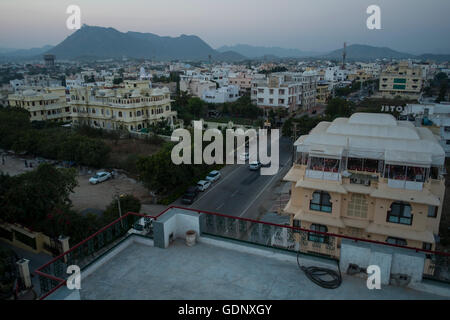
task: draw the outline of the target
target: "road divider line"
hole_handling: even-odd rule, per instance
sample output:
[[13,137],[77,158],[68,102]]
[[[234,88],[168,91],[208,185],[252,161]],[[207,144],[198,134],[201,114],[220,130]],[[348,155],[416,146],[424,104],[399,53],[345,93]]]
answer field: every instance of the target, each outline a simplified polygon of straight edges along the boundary
[[[239,216],[240,217],[242,217],[255,202],[261,195],[272,183],[274,179],[280,175],[283,170],[281,168],[278,173],[274,175],[266,185],[257,195],[253,200]],[[291,161],[290,156],[288,160],[283,166],[283,168]]]

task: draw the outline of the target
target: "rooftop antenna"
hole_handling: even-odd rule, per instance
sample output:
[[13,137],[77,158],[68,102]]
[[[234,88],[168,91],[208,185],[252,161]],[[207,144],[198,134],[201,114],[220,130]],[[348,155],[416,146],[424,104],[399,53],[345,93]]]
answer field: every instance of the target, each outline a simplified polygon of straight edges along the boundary
[[343,54],[343,58],[342,69],[345,70],[346,60],[346,42],[344,42]]

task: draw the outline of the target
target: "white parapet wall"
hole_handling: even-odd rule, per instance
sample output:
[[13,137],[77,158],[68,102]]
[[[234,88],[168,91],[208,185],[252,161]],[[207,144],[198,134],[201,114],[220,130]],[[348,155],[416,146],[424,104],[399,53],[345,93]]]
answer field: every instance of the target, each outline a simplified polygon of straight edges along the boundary
[[380,245],[371,243],[357,242],[351,240],[343,239],[341,244],[340,259],[340,267],[343,272],[347,271],[351,263],[361,268],[366,268],[371,265],[375,265],[380,267],[381,275],[381,283],[386,285],[390,283],[392,278],[401,275],[407,275],[410,280],[410,284],[421,282],[424,269],[425,255],[411,250],[400,248]]
[[199,236],[200,232],[200,213],[193,211],[175,208],[174,208],[169,211],[153,222],[154,238],[154,246],[162,248],[166,248],[169,246],[171,239],[175,240],[177,238],[186,239],[186,232],[193,229]]

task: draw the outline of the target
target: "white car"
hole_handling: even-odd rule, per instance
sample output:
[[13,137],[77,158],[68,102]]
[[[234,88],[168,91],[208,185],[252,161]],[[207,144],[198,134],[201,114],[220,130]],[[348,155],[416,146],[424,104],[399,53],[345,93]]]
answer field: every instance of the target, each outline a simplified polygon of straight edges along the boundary
[[200,180],[197,184],[198,190],[203,191],[204,191],[210,187],[211,183],[211,182],[204,180]]
[[260,169],[262,165],[261,162],[257,161],[253,161],[255,162],[250,163],[249,168],[251,170],[258,170]]
[[212,183],[213,182],[218,181],[216,180],[220,179],[221,175],[219,171],[215,170],[213,171],[212,171],[206,176],[205,180],[206,180]]
[[107,172],[97,172],[96,175],[90,178],[89,181],[92,184],[97,184],[101,182],[103,182],[111,178],[112,177],[111,173]]

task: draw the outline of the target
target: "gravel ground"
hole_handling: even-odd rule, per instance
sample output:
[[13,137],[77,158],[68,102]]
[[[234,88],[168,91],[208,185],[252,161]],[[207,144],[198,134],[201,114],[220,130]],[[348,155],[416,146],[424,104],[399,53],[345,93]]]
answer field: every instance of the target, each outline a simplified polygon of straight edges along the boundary
[[[131,194],[140,199],[143,204],[148,204],[152,203],[152,198],[146,188],[139,182],[133,179],[129,178],[123,173],[119,173],[115,178],[96,185],[91,185],[88,180],[97,171],[85,169],[81,171],[77,178],[79,186],[75,188],[74,192],[70,197],[73,203],[73,208],[78,211],[82,211],[87,209],[104,210],[110,203],[115,195],[120,194]],[[2,160],[0,155],[0,170],[10,175],[18,175],[35,169],[38,165],[37,159],[26,157],[7,155],[5,158],[5,164],[2,164]],[[25,167],[25,159],[28,165],[31,163],[33,168]]]

